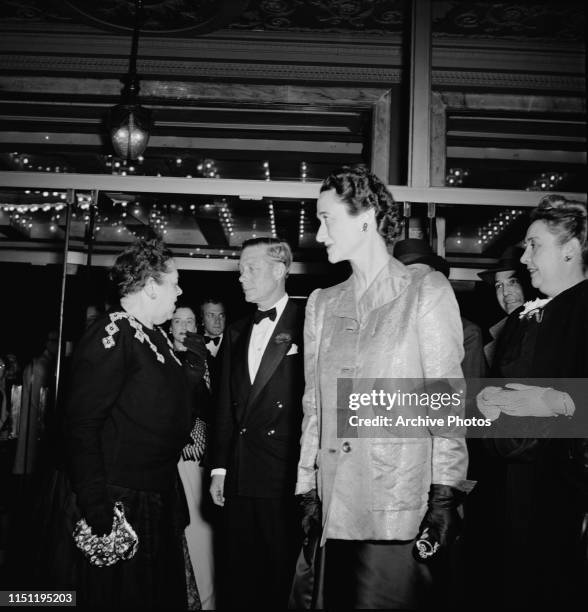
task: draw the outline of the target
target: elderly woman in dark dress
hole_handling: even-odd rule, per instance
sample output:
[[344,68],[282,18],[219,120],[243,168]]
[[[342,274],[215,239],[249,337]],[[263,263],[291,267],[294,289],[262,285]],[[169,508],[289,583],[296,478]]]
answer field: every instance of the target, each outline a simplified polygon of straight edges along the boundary
[[[488,533],[501,533],[502,542],[495,569],[494,591],[502,591],[500,604],[525,609],[530,606],[569,609],[587,586],[585,542],[582,552],[582,533],[585,529],[588,491],[586,440],[561,438],[565,435],[586,436],[587,404],[586,394],[556,380],[551,387],[537,380],[537,385],[509,384],[502,388],[490,387],[478,394],[478,408],[493,421],[497,438],[487,441],[487,446],[499,465],[505,466],[506,474],[501,513],[496,515],[496,525],[488,525]],[[533,286],[547,297],[514,312],[509,318],[497,346],[494,375],[507,378],[588,379],[588,282],[585,275],[588,262],[587,222],[586,205],[555,195],[544,197],[532,214],[521,262],[527,266]],[[553,437],[536,437],[538,431]]]
[[159,326],[171,318],[177,297],[182,293],[178,283],[178,272],[170,251],[158,239],[136,243],[118,257],[110,274],[121,295],[120,304],[100,318],[85,332],[73,360],[64,418],[65,447],[67,470],[74,494],[65,502],[64,513],[71,520],[63,535],[71,534],[71,523],[83,517],[94,535],[103,536],[113,529],[113,504],[122,502],[127,520],[138,536],[138,550],[131,559],[121,560],[109,567],[96,567],[77,549],[73,550],[69,576],[77,590],[78,604],[99,608],[184,609],[188,608],[183,535],[186,522],[185,501],[177,484],[177,463],[193,424],[191,389],[201,380],[204,370],[205,349],[201,338],[191,343],[192,357],[183,364],[177,359],[167,335]]

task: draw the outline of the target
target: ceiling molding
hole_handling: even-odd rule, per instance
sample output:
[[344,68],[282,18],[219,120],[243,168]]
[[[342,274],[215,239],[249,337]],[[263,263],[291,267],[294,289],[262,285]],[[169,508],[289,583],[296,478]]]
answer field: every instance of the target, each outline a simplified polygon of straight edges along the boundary
[[581,93],[585,92],[586,82],[585,77],[556,74],[490,72],[459,70],[432,70],[432,85],[439,88],[452,87],[461,89],[476,88],[482,88],[487,90],[496,89],[511,89],[524,90],[526,94],[531,91],[544,92],[562,92]]
[[[402,83],[402,69],[392,68],[358,66],[296,65],[230,62],[214,62],[208,63],[173,60],[141,60],[138,66],[143,79],[162,77],[181,79],[186,82],[202,80],[215,81],[298,82],[337,83],[341,82],[374,85],[396,85]],[[556,74],[524,72],[500,72],[448,69],[433,69],[432,74],[432,85],[438,87],[501,89],[515,89],[532,91],[584,92],[586,85],[586,77],[567,74]],[[23,55],[0,55],[0,70],[22,73],[86,74],[98,77],[123,75],[126,70],[126,60],[115,58],[89,57],[66,57]],[[142,95],[146,93],[146,81],[142,80]],[[119,93],[121,85],[117,80],[115,96]],[[7,79],[16,83],[22,76]]]
[[[155,80],[142,80],[141,85],[141,95],[143,99],[150,98],[205,102],[231,102],[263,104],[296,104],[323,105],[360,108],[370,108],[388,91],[388,87],[351,87],[288,85],[211,83]],[[5,75],[0,75],[0,92],[13,92],[48,95],[57,94],[104,96],[120,96],[121,82],[114,79],[63,77]]]
[[[195,39],[175,38],[142,37],[139,44],[139,59],[152,58],[170,58],[199,60],[240,60],[245,57],[248,61],[297,62],[308,62],[326,64],[340,64],[400,66],[402,62],[402,44],[400,39],[375,43],[359,38],[352,41],[292,40],[281,36],[275,39],[242,37],[236,32],[232,38],[204,37]],[[130,37],[90,32],[37,33],[7,32],[0,28],[0,51],[7,53],[20,53],[76,55],[96,55],[126,59],[130,49]]]
[[[200,79],[217,80],[230,80],[283,81],[289,82],[300,81],[393,84],[401,82],[401,70],[394,68],[359,66],[296,65],[236,62],[214,62],[208,63],[179,60],[149,60],[138,61],[138,70],[142,77],[162,77],[179,78],[191,81]],[[20,72],[65,73],[78,73],[102,75],[121,75],[127,71],[127,59],[92,57],[18,55],[0,55],[0,70]]]
[[475,41],[465,42],[461,40],[447,40],[439,41],[434,39],[433,43],[432,60],[434,69],[484,70],[493,71],[514,71],[537,72],[584,75],[585,71],[585,46],[577,44],[565,45],[527,43],[513,44],[510,40],[507,45],[501,41]]
[[586,111],[586,101],[584,96],[573,97],[567,96],[526,95],[507,93],[470,93],[464,94],[460,92],[445,91],[434,93],[434,102],[437,98],[442,105],[444,110],[464,109],[490,111],[497,110],[545,112],[559,112],[582,113]]

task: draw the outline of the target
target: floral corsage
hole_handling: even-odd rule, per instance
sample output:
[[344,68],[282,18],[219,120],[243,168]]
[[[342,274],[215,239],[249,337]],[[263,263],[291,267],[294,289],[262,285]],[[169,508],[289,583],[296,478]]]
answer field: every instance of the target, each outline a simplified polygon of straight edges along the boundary
[[546,298],[542,299],[538,298],[531,301],[525,302],[524,307],[519,316],[520,320],[524,318],[529,319],[534,318],[540,323],[543,317],[543,309],[552,298]]
[[290,343],[292,342],[292,336],[288,333],[280,333],[274,338],[274,342],[277,344],[281,344]]

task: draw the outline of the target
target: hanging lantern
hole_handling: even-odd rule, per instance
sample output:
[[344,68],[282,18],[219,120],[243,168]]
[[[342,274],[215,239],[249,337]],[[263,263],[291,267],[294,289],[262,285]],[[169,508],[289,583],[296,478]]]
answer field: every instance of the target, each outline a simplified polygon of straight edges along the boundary
[[125,85],[121,93],[121,103],[113,107],[109,113],[110,136],[114,150],[117,156],[128,161],[133,161],[141,157],[147,146],[152,125],[151,112],[138,104],[138,97],[140,88],[139,79],[136,69],[140,28],[142,20],[143,0],[135,0],[135,19],[128,73],[125,79]]
[[110,134],[113,147],[117,156],[129,161],[136,160],[142,155],[146,148],[150,137],[150,130],[152,125],[151,112],[147,109],[137,104],[119,104],[111,109],[110,114]]

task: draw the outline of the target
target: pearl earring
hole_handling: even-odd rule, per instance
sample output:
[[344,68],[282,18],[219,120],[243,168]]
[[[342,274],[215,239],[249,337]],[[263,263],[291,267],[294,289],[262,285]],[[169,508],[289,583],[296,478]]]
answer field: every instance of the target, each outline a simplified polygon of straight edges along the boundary
[[365,222],[362,227],[362,232],[366,232],[368,227],[368,226],[367,222]]

